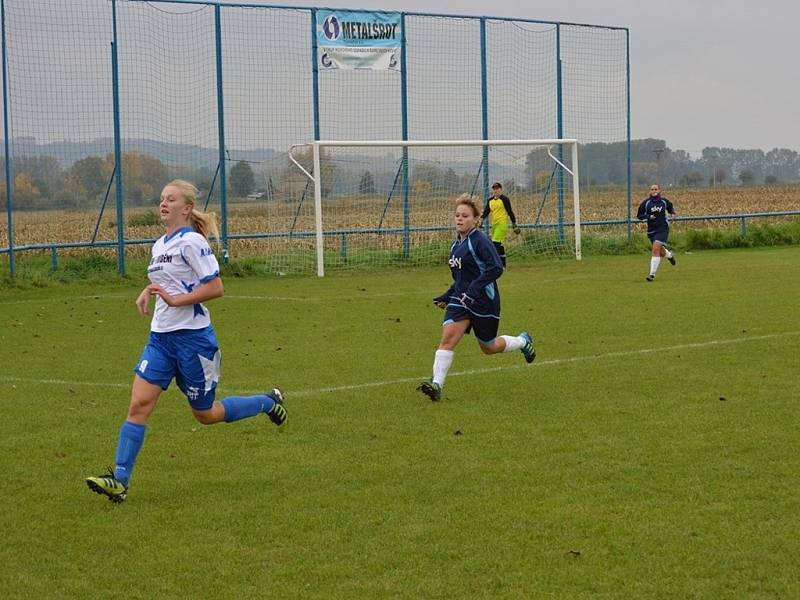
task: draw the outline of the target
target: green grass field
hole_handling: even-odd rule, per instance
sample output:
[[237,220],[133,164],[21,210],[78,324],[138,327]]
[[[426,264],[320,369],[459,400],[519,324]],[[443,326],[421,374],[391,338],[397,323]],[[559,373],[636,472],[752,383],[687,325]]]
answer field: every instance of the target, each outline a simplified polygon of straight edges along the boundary
[[500,279],[504,334],[530,328],[537,341],[538,360],[528,367],[519,353],[485,357],[470,336],[458,348],[442,402],[432,403],[414,388],[429,375],[442,315],[429,300],[448,286],[447,268],[340,275],[327,278],[225,278],[226,296],[209,304],[224,356],[219,396],[283,386],[290,417],[284,432],[262,418],[208,427],[195,423],[182,396],[171,387],[152,417],[126,503],[116,506],[89,491],[82,480],[112,464],[117,435],[128,405],[131,371],[146,341],[148,320],[137,317],[133,303],[142,281],[0,288],[0,499],[0,589],[4,598],[659,598],[800,598],[800,503],[798,499],[800,396],[800,247],[793,247],[680,253],[677,268],[665,263],[653,284],[646,284],[647,254],[516,264]]

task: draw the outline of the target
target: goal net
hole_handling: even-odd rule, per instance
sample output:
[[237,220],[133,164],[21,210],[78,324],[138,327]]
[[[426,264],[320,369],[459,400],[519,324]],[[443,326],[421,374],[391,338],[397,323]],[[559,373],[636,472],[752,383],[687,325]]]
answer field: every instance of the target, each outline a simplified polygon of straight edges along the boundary
[[[541,140],[433,141],[318,141],[292,146],[287,154],[264,164],[264,175],[268,191],[267,206],[270,231],[266,251],[268,270],[279,273],[316,271],[321,277],[326,271],[394,265],[420,266],[445,263],[454,233],[455,199],[465,192],[473,196],[482,211],[487,205],[493,183],[500,183],[516,217],[519,234],[510,228],[504,242],[509,263],[542,257],[581,258],[577,146],[576,139]],[[482,226],[490,235],[491,217],[486,218]]]

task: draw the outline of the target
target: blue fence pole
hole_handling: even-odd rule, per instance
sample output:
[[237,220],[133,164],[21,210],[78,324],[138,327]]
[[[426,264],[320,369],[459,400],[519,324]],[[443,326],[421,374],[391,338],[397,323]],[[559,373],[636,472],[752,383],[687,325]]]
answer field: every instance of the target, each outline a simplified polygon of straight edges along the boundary
[[[561,48],[561,29],[560,25],[556,25],[556,55],[557,107],[557,138],[562,140],[564,136],[563,127],[563,86],[562,71]],[[564,179],[563,171],[560,166],[557,166],[557,217],[559,237],[559,242],[564,243],[564,197],[563,193]],[[563,151],[563,146],[559,144],[558,153],[558,157],[559,161],[564,162]]]
[[[311,37],[312,45],[311,62],[312,60],[313,110],[314,140],[320,141],[320,119],[319,96],[319,71],[317,59],[318,50],[317,37],[317,9],[311,9]],[[318,179],[321,181],[321,177]]]
[[[411,247],[410,224],[409,167],[409,151],[407,146],[403,146],[402,150],[403,188],[403,246],[402,255],[404,259],[410,258]],[[408,103],[407,90],[406,31],[405,14],[401,13],[401,54],[400,58],[401,72],[401,132],[403,141],[408,141]]]
[[[486,37],[486,17],[480,18],[480,47],[481,69],[482,133],[482,140],[489,140],[488,111],[488,77],[487,60]],[[483,191],[483,195],[484,203],[489,197],[489,165],[488,146],[484,145],[482,149]],[[484,225],[488,228],[488,222]]]
[[116,180],[115,192],[116,198],[118,271],[122,277],[126,274],[125,255],[125,232],[124,223],[123,180],[120,109],[117,28],[116,0],[112,0],[113,41],[112,46],[112,76],[114,145]]
[[114,181],[116,171],[112,170],[104,197],[94,229],[91,241],[93,243],[96,241],[99,229],[104,212],[107,205],[107,202],[110,195],[111,187]]
[[203,210],[207,211],[216,181],[220,171],[220,167],[225,166],[218,163],[218,164],[211,182],[205,201]]
[[218,3],[215,7],[215,33],[216,55],[217,100],[218,122],[218,130],[220,190],[221,233],[222,255],[223,262],[227,263],[229,258],[228,247],[227,183],[225,156],[224,103],[222,57],[221,12],[221,8]]
[[629,244],[632,240],[632,180],[631,133],[631,120],[630,69],[630,40],[629,31],[626,30],[626,110],[627,115],[626,134],[626,141],[627,155],[626,159],[627,169],[627,235]]
[[6,34],[5,19],[5,0],[0,0],[0,27],[2,36],[3,72],[3,110],[4,134],[5,168],[6,196],[8,235],[9,261],[10,275],[13,279],[15,275],[15,258],[13,228],[13,205],[11,160],[9,122],[8,115],[9,108],[8,95],[8,80]]

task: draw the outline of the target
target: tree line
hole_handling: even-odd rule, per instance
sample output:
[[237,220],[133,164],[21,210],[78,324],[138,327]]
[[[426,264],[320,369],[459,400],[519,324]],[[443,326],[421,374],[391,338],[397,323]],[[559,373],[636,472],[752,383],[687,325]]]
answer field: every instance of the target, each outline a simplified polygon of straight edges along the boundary
[[[53,156],[43,155],[15,156],[12,162],[13,208],[17,210],[73,209],[96,208],[105,200],[113,203],[117,197],[114,176],[115,162],[113,153],[104,157],[91,155],[76,161],[66,168]],[[122,154],[122,188],[126,206],[153,206],[157,201],[162,187],[171,179],[180,178],[192,181],[204,195],[211,188],[214,172],[208,167],[168,166],[155,156],[131,151]],[[231,179],[228,184],[231,192],[246,195],[254,185],[254,175],[246,161],[239,161],[247,167],[243,170],[239,163],[230,169]],[[0,157],[0,208],[6,209],[6,184],[5,161]]]
[[[707,147],[695,159],[687,151],[670,149],[663,140],[650,138],[631,141],[631,175],[633,184],[639,186],[658,181],[661,185],[691,187],[730,185],[767,185],[800,181],[800,155],[793,150],[778,147],[770,151]],[[14,157],[12,170],[14,210],[68,209],[98,207],[104,199],[115,200],[113,153],[103,156],[89,155],[64,168],[57,158],[47,155],[22,155]],[[127,206],[154,205],[163,185],[172,178],[179,177],[193,182],[207,195],[215,175],[209,167],[169,166],[153,155],[131,151],[122,155],[124,197]],[[275,196],[291,201],[309,192],[309,179],[287,160],[273,173],[257,178],[249,161],[230,162],[227,179],[229,196],[243,198],[256,191],[268,199]],[[579,173],[581,186],[624,186],[627,181],[627,142],[579,144]],[[396,185],[396,172],[380,172],[374,165],[361,168],[337,164],[324,149],[321,158],[323,195],[358,192],[364,196]],[[445,163],[417,162],[410,168],[409,181],[413,193],[420,194],[480,189],[475,173],[458,172],[458,166]],[[547,185],[553,163],[544,157],[546,150],[539,148],[528,153],[525,172],[518,180],[503,181],[506,187],[538,190]],[[5,211],[5,161],[0,158],[0,207]],[[308,170],[313,169],[310,150],[296,157]]]
[[[770,185],[780,183],[792,183],[800,181],[800,153],[784,148],[775,148],[766,152],[759,149],[739,149],[720,147],[705,147],[699,157],[693,158],[687,151],[670,149],[664,140],[650,138],[631,141],[631,177],[633,185],[645,185],[657,180],[663,185],[690,187],[712,187],[722,185]],[[579,146],[580,182],[582,186],[603,185],[623,185],[626,181],[626,142],[612,143],[593,143]]]

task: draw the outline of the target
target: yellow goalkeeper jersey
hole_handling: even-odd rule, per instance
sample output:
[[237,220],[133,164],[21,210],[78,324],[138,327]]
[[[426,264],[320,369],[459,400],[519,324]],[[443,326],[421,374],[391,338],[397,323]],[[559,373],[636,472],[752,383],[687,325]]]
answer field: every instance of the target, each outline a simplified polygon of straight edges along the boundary
[[492,225],[511,222],[512,224],[516,224],[516,218],[511,207],[510,200],[506,195],[501,195],[497,198],[490,198],[485,208],[481,218],[485,219],[491,212],[491,221]]

